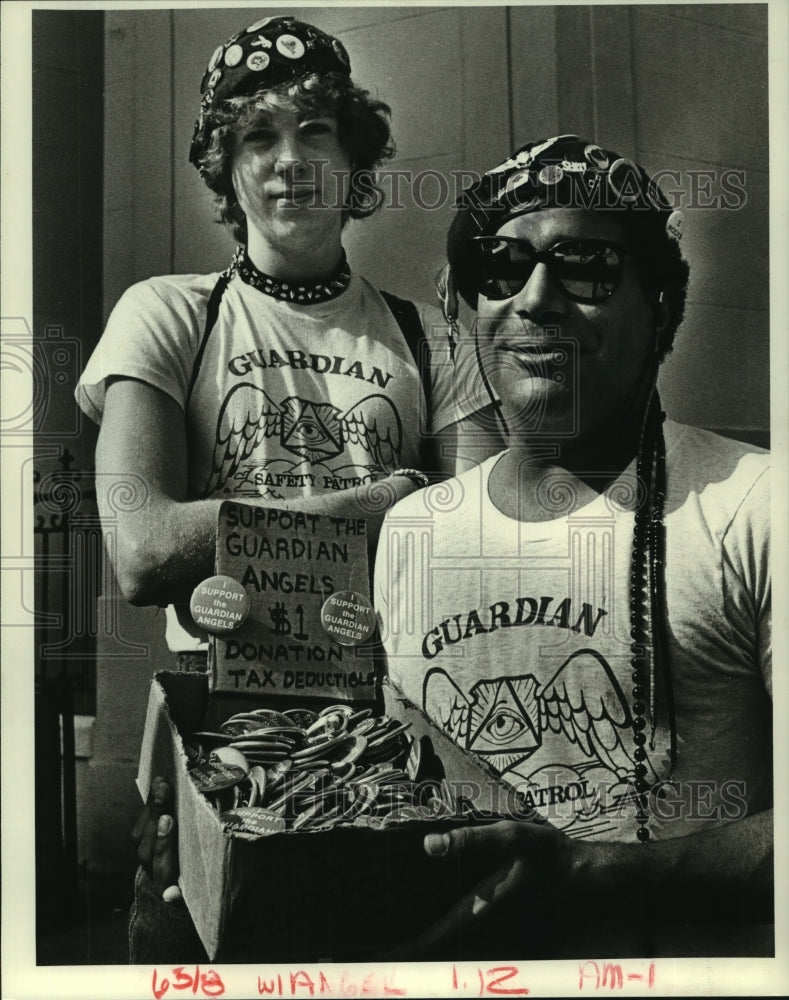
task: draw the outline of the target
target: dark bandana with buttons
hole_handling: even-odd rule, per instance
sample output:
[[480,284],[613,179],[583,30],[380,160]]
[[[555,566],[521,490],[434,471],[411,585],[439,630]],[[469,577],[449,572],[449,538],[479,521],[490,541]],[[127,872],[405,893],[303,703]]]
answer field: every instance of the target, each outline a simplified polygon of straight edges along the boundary
[[574,135],[562,135],[525,145],[471,184],[460,194],[447,239],[447,253],[454,286],[472,308],[476,308],[476,272],[478,264],[472,249],[473,237],[493,234],[510,217],[551,208],[575,208],[589,210],[639,212],[643,239],[647,230],[679,242],[685,219],[680,209],[673,210],[658,186],[641,165],[593,142]]
[[201,107],[191,143],[189,161],[195,164],[209,144],[212,129],[211,112],[229,97],[250,95],[259,89],[269,89],[312,73],[332,73],[349,78],[351,70],[349,55],[340,41],[317,28],[293,17],[281,16],[261,19],[235,35],[215,49],[201,82]]
[[[671,209],[660,189],[643,168],[631,160],[575,135],[562,135],[545,140],[526,144],[501,163],[491,169],[462,193],[457,207],[464,209],[478,233],[489,233],[500,225],[503,217],[555,207],[601,210],[638,210],[655,212],[669,216]],[[675,212],[674,224],[681,226],[680,214]]]

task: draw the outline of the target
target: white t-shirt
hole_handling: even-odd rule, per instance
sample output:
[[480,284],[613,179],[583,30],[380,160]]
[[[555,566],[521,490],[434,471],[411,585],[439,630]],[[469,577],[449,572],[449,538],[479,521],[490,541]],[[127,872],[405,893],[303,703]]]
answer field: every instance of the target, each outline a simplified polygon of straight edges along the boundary
[[[188,444],[188,499],[219,497],[242,500],[249,496],[279,500],[348,488],[382,478],[399,468],[420,467],[420,436],[429,429],[438,431],[487,402],[456,399],[445,324],[438,309],[418,305],[420,319],[431,347],[431,410],[430,419],[417,366],[398,324],[382,296],[363,278],[355,275],[342,295],[323,303],[306,305],[276,300],[234,276],[225,290],[214,326],[202,347],[208,301],[219,274],[155,277],[130,287],[120,299],[76,389],[77,401],[89,417],[101,423],[108,377],[136,377],[170,395],[186,413]],[[197,649],[205,639],[182,608],[179,629],[168,612],[167,642],[173,650]]]
[[[685,835],[705,821],[723,822],[769,806],[771,798],[770,614],[768,456],[722,437],[667,422],[666,590],[671,706],[660,675],[656,676],[653,735],[646,689],[634,696],[629,610],[633,524],[634,468],[628,469],[604,494],[570,515],[561,515],[568,483],[547,483],[544,498],[557,517],[530,524],[505,517],[490,501],[487,481],[499,455],[457,478],[419,492],[396,505],[384,521],[376,557],[375,595],[390,678],[438,725],[524,795],[526,805],[570,835],[612,840],[634,840],[636,828],[633,788],[638,727],[635,700],[643,704],[646,781],[657,788],[649,798],[650,832],[655,838]],[[676,735],[676,767],[670,768],[671,711]]]

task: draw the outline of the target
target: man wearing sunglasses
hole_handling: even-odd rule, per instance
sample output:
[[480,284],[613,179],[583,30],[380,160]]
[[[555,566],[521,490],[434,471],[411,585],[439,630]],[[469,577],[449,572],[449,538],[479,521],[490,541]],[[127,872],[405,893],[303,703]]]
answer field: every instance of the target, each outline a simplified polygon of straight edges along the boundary
[[659,365],[671,347],[684,308],[688,269],[679,249],[682,221],[639,165],[572,135],[525,146],[465,192],[448,236],[448,313],[453,314],[453,287],[477,314],[476,334],[480,369],[509,447],[455,479],[402,501],[386,517],[376,560],[376,597],[390,677],[452,740],[481,759],[492,778],[520,793],[510,821],[427,836],[424,849],[441,864],[488,872],[441,922],[405,950],[412,957],[508,955],[551,958],[603,953],[622,955],[772,954],[772,784],[768,454],[665,418],[656,388]]

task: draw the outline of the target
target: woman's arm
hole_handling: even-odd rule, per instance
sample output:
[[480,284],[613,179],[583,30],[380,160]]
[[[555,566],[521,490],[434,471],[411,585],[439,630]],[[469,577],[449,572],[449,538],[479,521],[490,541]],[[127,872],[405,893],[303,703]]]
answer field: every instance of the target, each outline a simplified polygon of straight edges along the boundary
[[[122,591],[130,602],[137,605],[164,604],[187,600],[196,585],[214,572],[217,520],[221,499],[187,501],[187,445],[184,413],[178,404],[165,393],[145,383],[128,378],[114,380],[108,385],[96,457],[97,495],[107,549]],[[391,476],[366,486],[280,502],[244,496],[242,502],[267,507],[282,506],[324,515],[366,518],[369,546],[375,546],[386,510],[418,487],[406,476]]]

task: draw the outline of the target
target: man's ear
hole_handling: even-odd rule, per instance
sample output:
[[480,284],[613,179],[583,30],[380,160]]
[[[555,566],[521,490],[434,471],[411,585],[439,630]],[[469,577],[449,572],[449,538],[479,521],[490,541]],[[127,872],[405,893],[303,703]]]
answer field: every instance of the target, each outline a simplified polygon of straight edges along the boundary
[[452,272],[448,262],[438,274],[436,281],[436,290],[446,322],[450,324],[456,323],[459,312],[459,303]]
[[671,317],[671,310],[668,293],[664,290],[656,290],[650,293],[648,301],[652,312],[655,331],[660,336],[667,327]]

